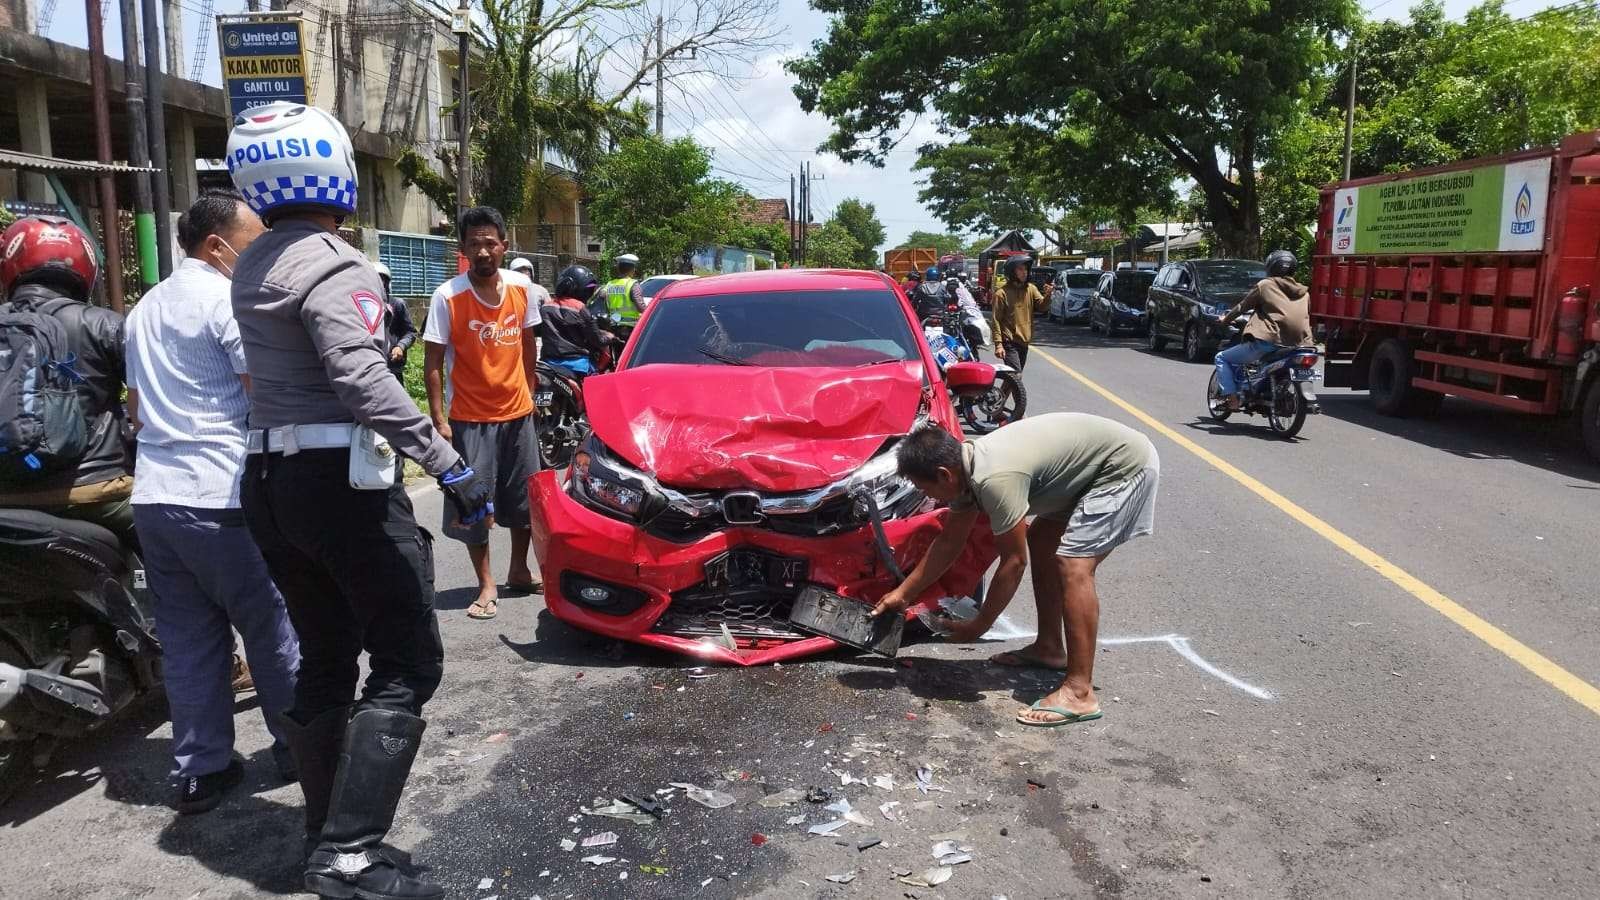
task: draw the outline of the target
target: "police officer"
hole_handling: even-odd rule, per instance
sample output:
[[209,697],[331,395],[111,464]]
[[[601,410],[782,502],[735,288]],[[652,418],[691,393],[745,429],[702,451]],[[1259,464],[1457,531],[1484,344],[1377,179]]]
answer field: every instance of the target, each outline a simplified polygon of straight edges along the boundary
[[639,261],[637,255],[623,254],[614,259],[615,277],[605,285],[603,291],[607,313],[614,321],[630,326],[636,324],[644,308],[641,282],[635,277]]
[[[370,429],[433,476],[464,523],[492,515],[489,484],[467,467],[386,369],[383,285],[370,262],[333,232],[356,209],[357,183],[351,144],[341,124],[321,109],[280,101],[238,116],[228,141],[226,161],[235,184],[269,229],[238,258],[231,297],[252,381],[247,458],[240,490],[245,517],[301,638],[302,670],[285,728],[306,799],[307,848],[305,887],[318,895],[386,900],[441,898],[441,888],[403,872],[379,850],[390,827],[426,724],[419,713],[442,679],[443,649],[433,608],[431,537],[419,528],[402,484],[381,487],[382,454],[356,450]],[[358,701],[356,692],[360,653],[367,651],[370,673]]]

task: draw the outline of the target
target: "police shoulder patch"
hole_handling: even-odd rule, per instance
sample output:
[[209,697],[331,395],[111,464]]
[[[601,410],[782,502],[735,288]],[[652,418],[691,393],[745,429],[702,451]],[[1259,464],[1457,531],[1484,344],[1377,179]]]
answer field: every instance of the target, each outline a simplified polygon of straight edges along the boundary
[[369,334],[376,334],[382,324],[384,311],[384,301],[371,291],[362,290],[353,292],[350,296]]

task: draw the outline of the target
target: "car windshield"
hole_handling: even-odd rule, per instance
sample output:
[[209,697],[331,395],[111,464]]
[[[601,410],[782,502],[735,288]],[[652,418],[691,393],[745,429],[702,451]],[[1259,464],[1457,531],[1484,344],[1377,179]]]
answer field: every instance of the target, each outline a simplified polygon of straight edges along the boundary
[[1144,308],[1149,289],[1154,279],[1154,273],[1141,271],[1118,273],[1114,281],[1113,293],[1114,299],[1132,308]]
[[1191,263],[1199,276],[1200,287],[1205,291],[1217,293],[1247,292],[1266,276],[1263,264],[1244,260],[1228,260]]
[[642,282],[641,289],[643,295],[647,297],[653,297],[669,284],[678,279],[657,276],[650,278]]
[[1098,272],[1075,272],[1066,274],[1066,286],[1071,290],[1093,290],[1097,285],[1102,274]]
[[819,290],[680,297],[662,302],[633,338],[638,344],[630,358],[629,368],[659,363],[747,365],[770,367],[845,367],[921,359],[918,344],[898,296],[884,290]]

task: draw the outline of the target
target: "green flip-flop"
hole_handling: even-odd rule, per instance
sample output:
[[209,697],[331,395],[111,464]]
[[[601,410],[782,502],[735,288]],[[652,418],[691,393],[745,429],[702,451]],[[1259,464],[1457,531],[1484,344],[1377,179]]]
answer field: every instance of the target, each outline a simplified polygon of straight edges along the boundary
[[1020,724],[1028,727],[1045,728],[1053,728],[1102,718],[1102,712],[1099,708],[1087,713],[1076,713],[1061,707],[1044,706],[1042,698],[1030,705],[1029,711],[1041,711],[1061,716],[1061,720],[1053,721],[1037,721],[1026,718],[1022,712],[1016,716],[1016,721]]

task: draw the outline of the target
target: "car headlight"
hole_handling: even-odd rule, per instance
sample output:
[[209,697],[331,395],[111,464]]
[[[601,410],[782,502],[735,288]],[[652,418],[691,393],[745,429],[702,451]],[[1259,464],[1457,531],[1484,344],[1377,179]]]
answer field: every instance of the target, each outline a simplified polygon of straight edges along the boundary
[[908,480],[899,475],[896,453],[887,449],[855,471],[846,481],[848,493],[859,498],[871,496],[885,519],[900,518],[921,511],[924,506],[931,506],[931,501]]
[[1225,317],[1230,310],[1230,308],[1226,306],[1215,306],[1210,309],[1210,314],[1215,318],[1220,320]]
[[1119,301],[1113,301],[1112,306],[1119,312],[1126,313],[1130,313],[1131,309],[1126,305]]
[[575,454],[569,471],[568,492],[586,506],[609,515],[640,521],[653,518],[666,504],[654,479],[611,454],[592,433]]

